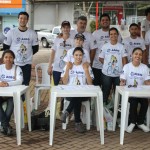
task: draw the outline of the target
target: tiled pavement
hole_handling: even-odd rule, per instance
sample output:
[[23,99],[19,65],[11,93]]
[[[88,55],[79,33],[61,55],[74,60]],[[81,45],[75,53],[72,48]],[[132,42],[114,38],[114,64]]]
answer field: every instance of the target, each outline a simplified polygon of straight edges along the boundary
[[[26,150],[24,149],[31,150],[35,149],[40,150],[44,150],[48,149],[55,150],[77,150],[81,149],[86,150],[100,150],[98,149],[112,150],[110,149],[120,150],[124,149],[129,150],[135,149],[140,150],[146,150],[150,149],[150,133],[145,133],[140,130],[136,130],[131,134],[125,133],[124,145],[122,147],[119,143],[119,128],[117,128],[116,132],[111,132],[105,131],[105,144],[103,145],[100,144],[100,137],[99,132],[97,132],[95,127],[91,126],[91,130],[83,134],[76,133],[74,130],[74,123],[70,122],[68,126],[66,131],[62,130],[61,125],[61,123],[58,119],[56,122],[56,128],[54,136],[54,143],[53,147],[49,146],[49,131],[37,130],[30,132],[29,133],[27,129],[22,129],[22,142],[21,146],[17,146],[16,141],[16,136],[11,137],[7,137],[2,135],[0,135],[0,149],[3,150],[9,150],[13,149],[20,150]],[[49,57],[49,50],[42,50],[36,54],[33,59],[33,64],[39,63],[42,62],[47,62]],[[44,91],[41,96],[42,102],[39,110],[41,111],[45,108],[46,108],[48,101],[48,91]],[[31,92],[31,96],[35,95],[34,94],[34,74],[32,71],[32,79],[30,85]],[[14,123],[14,121],[12,121],[13,128],[15,128]]]

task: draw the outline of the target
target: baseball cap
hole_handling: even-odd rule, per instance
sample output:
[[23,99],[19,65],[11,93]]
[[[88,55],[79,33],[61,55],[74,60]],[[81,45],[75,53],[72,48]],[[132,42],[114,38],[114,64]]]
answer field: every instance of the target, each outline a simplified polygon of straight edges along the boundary
[[63,21],[61,25],[61,27],[67,26],[71,27],[70,22],[68,21]]
[[80,38],[81,39],[84,41],[85,40],[85,36],[81,33],[79,33],[75,35],[74,39]]

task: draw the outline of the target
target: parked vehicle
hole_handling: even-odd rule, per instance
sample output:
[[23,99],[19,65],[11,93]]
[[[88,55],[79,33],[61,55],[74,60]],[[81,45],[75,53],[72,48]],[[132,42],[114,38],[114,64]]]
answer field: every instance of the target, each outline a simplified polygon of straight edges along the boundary
[[[38,36],[38,40],[42,42],[42,46],[45,48],[49,47],[50,45],[50,48],[53,44],[54,40],[57,36],[57,35],[61,33],[61,26],[58,26],[54,27],[52,31],[48,30],[44,29],[46,30],[42,30],[37,32]],[[74,30],[72,27],[71,30]]]

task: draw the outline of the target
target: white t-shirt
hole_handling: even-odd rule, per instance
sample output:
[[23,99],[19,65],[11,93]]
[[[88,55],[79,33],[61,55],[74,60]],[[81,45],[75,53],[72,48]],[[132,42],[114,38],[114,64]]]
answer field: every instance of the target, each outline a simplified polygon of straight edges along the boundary
[[[8,70],[6,69],[5,64],[1,64],[3,65],[0,65],[0,82],[4,81],[7,82],[8,82],[9,86],[17,85],[21,85],[23,80],[23,74],[21,69],[18,65],[16,69],[16,73],[15,72],[15,66],[17,65],[14,65],[13,64],[12,69]],[[15,78],[15,74],[16,74],[16,80]]]
[[123,45],[119,43],[118,43],[114,45],[113,46],[110,42],[108,43],[107,43],[103,45],[101,53],[100,52],[99,57],[104,59],[104,62],[102,70],[103,74],[108,75],[106,76],[116,77],[120,76],[120,74],[122,70],[123,66],[122,65],[122,58],[127,56],[127,53]]
[[55,71],[62,72],[65,65],[65,64],[64,60],[63,60],[66,55],[67,55],[67,51],[73,47],[74,45],[74,40],[70,38],[67,39],[65,43],[64,44],[64,39],[62,38],[56,38],[54,41],[54,45],[52,46],[52,50],[56,51],[55,52],[55,56],[53,66],[53,71]]
[[132,37],[128,37],[123,40],[123,44],[126,49],[128,53],[128,62],[131,62],[132,60],[132,52],[134,48],[138,47],[142,49],[144,51],[146,49],[145,44],[145,42],[143,38],[139,37],[135,38],[137,39],[130,38]]
[[[87,85],[87,82],[85,72],[83,68],[82,64],[80,65],[73,65],[72,69],[70,70],[69,71],[69,80],[67,85]],[[95,78],[94,77],[91,67],[89,65],[89,71],[91,78]],[[65,68],[64,68],[62,73],[61,76],[62,77],[64,77],[64,75],[66,71],[66,65]]]
[[126,80],[126,85],[142,85],[145,83],[143,82],[150,79],[150,77],[149,70],[147,66],[146,65],[141,63],[138,67],[133,66],[132,62],[131,62],[127,64],[123,67],[123,70],[120,76],[120,79],[122,79]]
[[145,31],[145,34],[150,28],[150,21],[149,21],[146,19],[144,19],[141,24],[141,31]]
[[[73,64],[74,61],[73,52],[75,48],[74,46],[72,49],[71,47],[71,49],[67,51],[67,55],[65,56],[63,60],[65,61],[63,62],[72,62]],[[83,49],[84,54],[83,55],[82,63],[85,62],[89,62],[90,64],[90,58],[89,54],[87,50]]]
[[[93,67],[92,65],[93,68],[102,69],[102,65],[103,66],[101,62],[99,60],[99,55],[101,51],[102,46],[107,43],[110,42],[109,31],[104,31],[101,29],[94,31],[93,34],[94,39],[96,40],[97,46],[95,57],[93,63]],[[121,36],[119,33],[118,42],[120,43],[122,40]]]
[[148,45],[149,47],[149,52],[148,61],[150,65],[150,30],[146,32],[145,37],[145,45]]
[[[84,31],[86,32],[81,33],[85,36],[84,44],[83,42],[83,48],[89,52],[90,54],[90,50],[96,49],[97,48],[96,39],[95,41],[91,33]],[[78,33],[77,30],[72,30],[74,31],[70,31],[70,37],[74,39],[75,35]]]
[[6,37],[4,41],[4,44],[9,45],[10,45],[10,51],[11,49],[14,53],[16,57],[15,60],[14,59],[16,65],[23,66],[27,64],[32,64],[32,60],[33,54],[32,46],[38,45],[38,38],[36,32],[34,30],[28,29],[24,32],[20,31],[18,28],[14,28],[14,29],[8,31],[8,34],[7,32]]

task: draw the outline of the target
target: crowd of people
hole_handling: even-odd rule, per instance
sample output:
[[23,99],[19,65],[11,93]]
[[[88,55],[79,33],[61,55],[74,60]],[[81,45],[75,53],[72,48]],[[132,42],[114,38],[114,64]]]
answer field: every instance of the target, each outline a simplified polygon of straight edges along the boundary
[[[76,30],[70,30],[71,26],[69,21],[63,21],[61,25],[61,34],[57,36],[51,49],[52,53],[50,54],[49,65],[47,71],[50,76],[53,75],[55,85],[58,85],[61,79],[63,85],[81,85],[92,84],[101,87],[103,94],[103,102],[105,107],[109,104],[108,98],[112,89],[114,93],[117,85],[133,87],[137,87],[139,85],[150,85],[150,76],[149,69],[150,59],[149,55],[150,41],[150,8],[147,8],[145,12],[146,18],[142,23],[141,34],[143,36],[139,37],[139,25],[133,22],[129,27],[130,36],[124,39],[123,40],[117,28],[110,28],[110,16],[107,14],[102,14],[99,20],[101,28],[92,33],[86,32],[87,20],[86,16],[81,16],[78,18]],[[31,74],[31,68],[32,58],[39,48],[37,34],[32,30],[27,27],[27,24],[29,17],[28,13],[24,12],[20,12],[18,16],[19,27],[13,29],[8,32],[4,41],[3,46],[4,53],[2,59],[3,64],[0,67],[0,86],[2,87],[20,84],[29,85]],[[145,132],[149,132],[149,128],[144,123],[145,118],[148,106],[148,99],[136,98],[130,98],[129,100],[130,104],[129,125],[126,130],[130,134],[136,125]],[[81,106],[81,102],[90,99],[88,98],[75,97],[77,98],[67,98],[70,102],[68,108],[62,113],[61,120],[65,123],[67,118],[72,111],[74,111],[75,119],[75,127],[76,131],[81,133],[85,132],[85,129],[80,118]],[[5,99],[0,96],[0,111],[1,132],[7,135],[11,134],[10,130],[12,130],[9,123],[13,108],[12,98]],[[3,111],[2,104],[5,100],[8,103],[6,111]],[[6,79],[3,77],[11,71],[12,80]],[[14,69],[17,65],[17,77],[14,76]],[[138,103],[141,103],[139,114],[137,111]],[[24,95],[22,95],[22,100],[24,100]],[[4,68],[2,72],[2,68]]]

